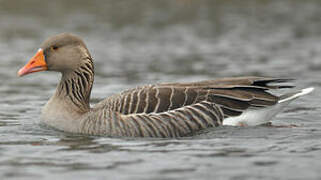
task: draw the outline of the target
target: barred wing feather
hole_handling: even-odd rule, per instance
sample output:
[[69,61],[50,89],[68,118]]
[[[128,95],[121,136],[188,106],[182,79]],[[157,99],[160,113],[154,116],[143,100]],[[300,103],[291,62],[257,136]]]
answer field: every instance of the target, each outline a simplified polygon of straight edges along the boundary
[[269,83],[280,82],[285,82],[289,79],[262,78],[254,77],[249,77],[247,78],[229,78],[191,83],[172,83],[162,84],[143,86],[128,90],[123,92],[119,95],[117,95],[108,100],[113,102],[112,108],[116,111],[122,114],[155,113],[164,112],[206,101],[216,104],[222,109],[225,117],[240,115],[242,112],[250,107],[257,108],[269,106],[276,104],[279,98],[266,90],[289,87],[291,86],[275,86],[269,85]]

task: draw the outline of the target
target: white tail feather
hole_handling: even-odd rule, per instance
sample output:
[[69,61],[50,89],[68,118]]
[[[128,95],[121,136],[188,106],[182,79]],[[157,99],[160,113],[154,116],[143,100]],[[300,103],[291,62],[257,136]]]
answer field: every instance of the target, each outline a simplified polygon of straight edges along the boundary
[[260,109],[249,109],[243,112],[240,116],[232,117],[227,118],[223,120],[223,125],[229,125],[233,126],[246,125],[251,126],[260,125],[269,122],[275,115],[281,111],[291,102],[297,98],[304,95],[311,93],[314,89],[313,87],[308,87],[310,88],[303,89],[299,91],[299,92],[286,94],[282,96],[278,103],[272,106]]
[[303,89],[297,93],[294,93],[293,95],[283,99],[279,100],[279,103],[281,103],[291,100],[293,100],[301,96],[311,93],[314,89],[314,87],[311,87]]

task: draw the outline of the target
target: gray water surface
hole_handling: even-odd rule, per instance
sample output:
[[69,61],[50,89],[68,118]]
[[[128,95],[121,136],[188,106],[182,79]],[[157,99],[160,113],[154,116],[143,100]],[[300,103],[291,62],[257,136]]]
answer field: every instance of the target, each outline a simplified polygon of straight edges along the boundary
[[[0,175],[0,179],[142,179],[150,180],[201,179],[321,179],[321,109],[320,105],[321,35],[321,1],[286,0],[282,1],[248,0],[237,1],[211,0],[194,1],[190,0],[129,0],[87,1],[69,0],[48,1],[32,0],[24,1],[0,0]],[[57,131],[41,125],[39,119],[41,108],[53,93],[60,75],[50,72],[37,73],[21,78],[16,77],[17,70],[27,62],[35,53],[44,39],[61,32],[72,32],[83,37],[95,61],[96,74],[91,103],[95,104],[107,96],[135,86],[150,83],[205,80],[217,77],[254,75],[296,78],[297,89],[312,86],[317,89],[311,94],[295,101],[283,112],[273,119],[276,125],[298,125],[293,128],[250,127],[220,127],[208,130],[199,135],[178,139],[137,139],[79,136]]]

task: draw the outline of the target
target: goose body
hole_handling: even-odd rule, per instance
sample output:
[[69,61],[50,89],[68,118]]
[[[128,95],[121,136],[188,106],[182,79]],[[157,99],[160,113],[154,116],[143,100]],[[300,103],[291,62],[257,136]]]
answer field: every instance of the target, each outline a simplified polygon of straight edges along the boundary
[[94,79],[94,69],[92,57],[84,43],[79,37],[68,33],[64,33],[52,37],[45,41],[34,57],[20,70],[17,75],[21,76],[31,73],[46,70],[60,72],[62,76],[54,94],[43,108],[41,118],[44,123],[55,128],[68,132],[93,135],[121,136],[132,137],[178,137],[187,136],[203,129],[224,125],[260,125],[268,122],[291,101],[301,96],[311,92],[314,88],[308,88],[297,92],[279,96],[274,95],[267,91],[274,89],[287,88],[293,87],[281,84],[290,79],[258,77],[248,77],[226,78],[188,83],[168,83],[140,86],[109,97],[92,107],[88,104]]

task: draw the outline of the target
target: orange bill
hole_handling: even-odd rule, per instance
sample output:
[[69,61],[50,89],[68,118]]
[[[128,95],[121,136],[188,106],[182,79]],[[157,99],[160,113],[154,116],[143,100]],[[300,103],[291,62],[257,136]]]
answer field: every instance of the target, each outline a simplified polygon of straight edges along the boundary
[[27,64],[18,71],[18,76],[23,76],[27,74],[35,72],[44,71],[48,69],[45,60],[44,54],[42,49],[39,49],[35,56],[31,58]]

